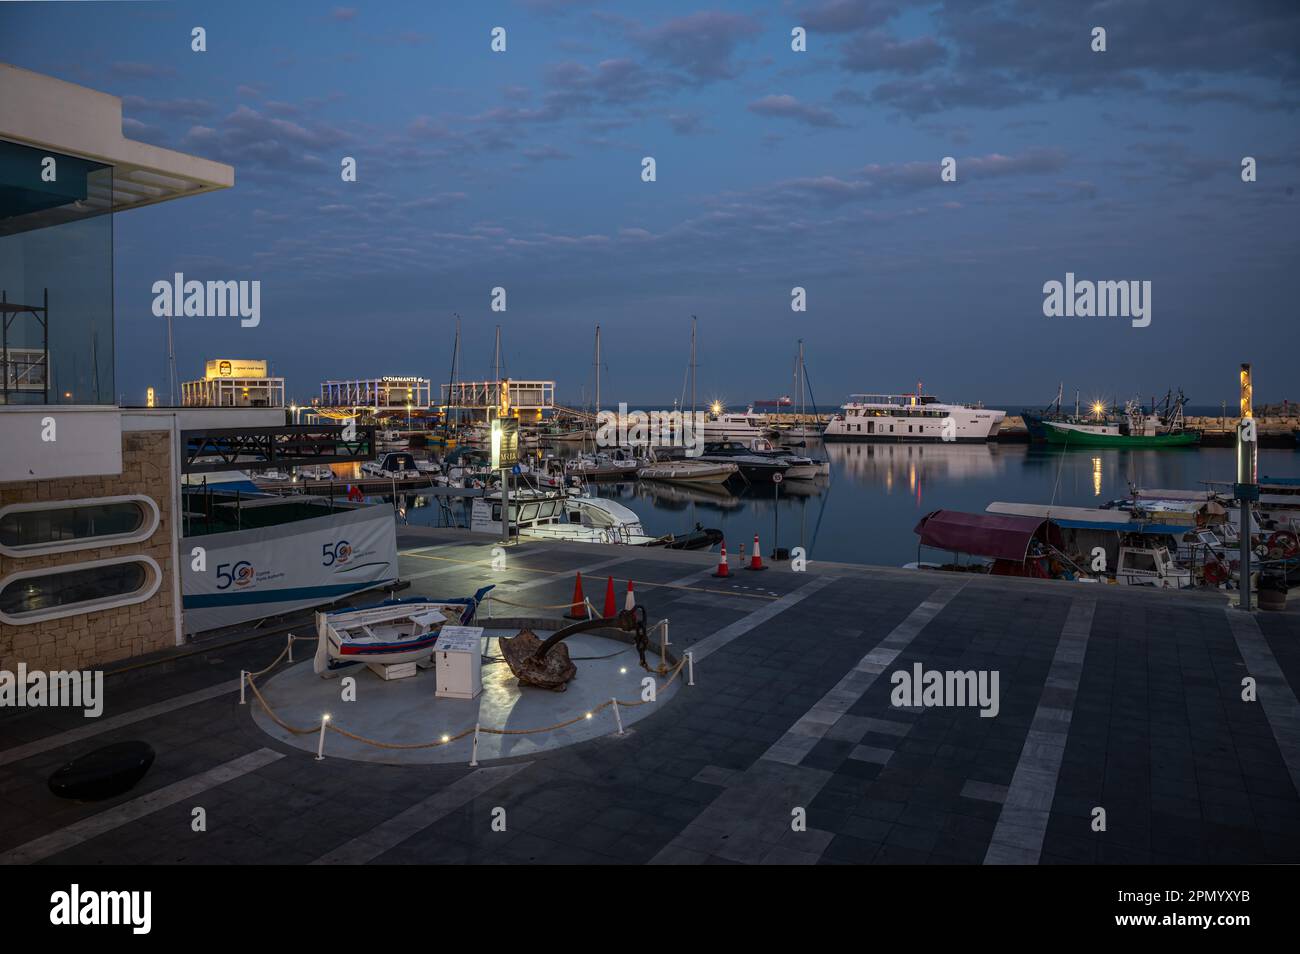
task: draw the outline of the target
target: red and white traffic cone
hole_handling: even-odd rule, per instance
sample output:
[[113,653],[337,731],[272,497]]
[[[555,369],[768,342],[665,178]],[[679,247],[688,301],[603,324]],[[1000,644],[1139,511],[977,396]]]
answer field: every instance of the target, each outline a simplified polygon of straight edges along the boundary
[[581,573],[579,572],[576,577],[574,593],[571,607],[569,613],[565,614],[565,618],[579,620],[583,620],[588,618],[582,586]]
[[718,578],[725,578],[730,576],[725,539],[721,543],[719,564],[717,570],[712,576]]
[[607,580],[607,586],[605,595],[603,615],[606,618],[611,618],[617,615],[617,610],[613,577],[609,576]]
[[633,581],[629,578],[625,597],[624,610],[631,611],[635,608],[636,602],[634,591]]
[[757,532],[754,537],[753,550],[750,564],[747,569],[757,571],[768,569],[762,562],[760,542]]

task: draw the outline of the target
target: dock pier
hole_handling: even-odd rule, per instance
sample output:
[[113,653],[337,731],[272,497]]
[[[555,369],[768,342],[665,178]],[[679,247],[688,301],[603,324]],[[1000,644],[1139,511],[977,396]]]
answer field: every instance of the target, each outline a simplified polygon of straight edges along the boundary
[[[674,653],[691,655],[694,683],[619,736],[612,716],[600,737],[520,758],[460,764],[376,766],[303,752],[269,737],[237,703],[239,670],[260,671],[283,647],[285,630],[312,634],[309,615],[177,650],[155,667],[108,675],[104,727],[129,723],[142,739],[166,734],[155,781],[182,784],[191,774],[259,754],[222,795],[223,837],[186,837],[187,826],[156,826],[148,813],[129,812],[87,841],[53,804],[31,802],[28,821],[0,832],[0,862],[32,855],[58,862],[308,862],[343,856],[364,843],[368,860],[390,863],[1199,863],[1298,863],[1300,854],[1300,612],[1241,613],[1222,595],[965,575],[817,562],[715,579],[717,554],[550,542],[501,545],[494,535],[401,526],[398,531],[403,595],[454,596],[495,582],[496,616],[519,612],[506,604],[567,605],[579,570],[588,581],[611,575],[619,593],[630,579],[651,620],[670,619]],[[79,714],[52,712],[17,747],[0,750],[0,789],[18,791],[67,757],[61,746],[89,731]],[[995,705],[897,703],[897,676],[917,672],[997,674]],[[486,818],[460,811],[472,801],[508,812],[509,835],[490,834]],[[791,828],[797,809],[806,815],[806,831]],[[440,811],[411,811],[433,798]],[[1097,809],[1105,810],[1105,831],[1096,830]],[[1253,679],[1258,701],[1242,688]]]

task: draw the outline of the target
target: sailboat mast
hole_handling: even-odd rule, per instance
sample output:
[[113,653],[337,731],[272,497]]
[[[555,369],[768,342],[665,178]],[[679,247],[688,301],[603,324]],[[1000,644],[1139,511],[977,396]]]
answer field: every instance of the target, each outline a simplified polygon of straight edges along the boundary
[[692,315],[691,344],[691,359],[690,363],[691,371],[691,405],[690,410],[693,414],[696,408],[696,326],[697,320],[696,316]]
[[601,409],[601,400],[600,387],[601,383],[600,376],[601,369],[600,364],[601,359],[600,348],[601,341],[600,336],[600,325],[597,323],[595,335],[595,355],[594,359],[595,367],[595,411],[598,416]]

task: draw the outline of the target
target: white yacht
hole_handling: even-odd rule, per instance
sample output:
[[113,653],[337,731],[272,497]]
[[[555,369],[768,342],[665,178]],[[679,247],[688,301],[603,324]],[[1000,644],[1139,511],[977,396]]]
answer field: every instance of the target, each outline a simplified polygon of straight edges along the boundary
[[[647,535],[637,514],[613,500],[570,493],[521,490],[510,494],[511,524],[520,537],[525,538],[636,545],[649,545],[663,542],[664,538]],[[470,530],[488,533],[499,533],[501,528],[501,496],[498,491],[473,500]]]
[[768,424],[766,415],[755,412],[750,406],[744,413],[730,413],[723,410],[715,410],[709,413],[699,429],[704,441],[749,440],[756,438],[772,436],[776,435],[776,429]]
[[981,442],[995,438],[1006,412],[971,405],[942,403],[933,396],[916,393],[900,395],[880,394],[854,394],[828,424],[822,434],[826,442],[880,441],[885,442]]

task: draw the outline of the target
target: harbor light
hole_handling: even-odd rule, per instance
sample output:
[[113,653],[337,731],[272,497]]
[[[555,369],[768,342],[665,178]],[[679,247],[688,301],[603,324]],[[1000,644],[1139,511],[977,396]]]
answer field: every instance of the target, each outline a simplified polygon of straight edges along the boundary
[[710,406],[710,412],[716,416],[721,415],[724,409],[722,401],[714,400]]
[[1093,413],[1099,421],[1104,410],[1104,404],[1100,401],[1095,401],[1092,406]]

